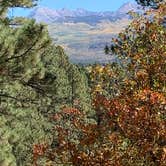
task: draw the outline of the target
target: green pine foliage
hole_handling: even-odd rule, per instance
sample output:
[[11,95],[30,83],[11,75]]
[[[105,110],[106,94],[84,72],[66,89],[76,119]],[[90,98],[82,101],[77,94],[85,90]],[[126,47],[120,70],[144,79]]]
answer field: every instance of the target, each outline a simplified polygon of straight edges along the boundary
[[[60,46],[54,46],[48,34],[48,32],[45,26],[41,24],[36,24],[34,20],[20,19],[21,20],[10,19],[6,17],[6,13],[9,7],[32,7],[37,1],[21,0],[22,1],[14,0],[0,1],[0,165],[5,166],[25,166],[32,165],[33,159],[32,150],[34,144],[38,144],[40,142],[51,144],[54,136],[50,134],[54,124],[50,122],[50,117],[61,108],[65,106],[74,106],[74,100],[78,99],[81,103],[80,105],[83,110],[88,110],[90,98],[88,94],[88,87],[86,83],[86,75],[80,71],[78,67],[69,63],[68,59],[63,50]],[[44,160],[40,162],[44,166]],[[22,22],[20,25],[14,24]]]
[[165,1],[163,0],[136,0],[138,4],[142,5],[143,6],[150,6],[154,8],[158,7],[159,3],[161,3]]

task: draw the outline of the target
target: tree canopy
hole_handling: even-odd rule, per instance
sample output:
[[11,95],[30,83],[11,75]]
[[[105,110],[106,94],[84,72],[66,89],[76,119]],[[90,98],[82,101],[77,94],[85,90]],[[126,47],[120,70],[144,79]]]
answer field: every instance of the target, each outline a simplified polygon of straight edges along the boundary
[[156,4],[155,10],[148,10],[134,18],[129,26],[112,40],[112,44],[106,46],[105,51],[117,57],[117,62],[104,65],[98,64],[82,67],[70,63],[66,54],[61,46],[55,46],[50,37],[45,25],[41,24],[37,24],[34,20],[23,19],[21,25],[17,26],[12,25],[12,20],[7,17],[6,12],[10,7],[31,7],[35,5],[37,1],[19,0],[1,0],[0,5],[0,116],[0,165],[5,166],[55,165],[92,166],[100,165],[125,166],[138,166],[142,165],[149,166],[162,166],[166,165],[166,65],[166,31],[165,22],[166,8],[165,1],[139,1],[142,5],[154,7]]
[[159,4],[165,1],[163,0],[136,0],[137,3],[143,6],[149,6],[154,8],[158,7]]

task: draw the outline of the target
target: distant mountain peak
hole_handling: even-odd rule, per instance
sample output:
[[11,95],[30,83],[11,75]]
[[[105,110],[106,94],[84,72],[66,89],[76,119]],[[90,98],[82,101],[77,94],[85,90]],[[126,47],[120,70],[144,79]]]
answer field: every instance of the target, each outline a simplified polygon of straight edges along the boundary
[[117,11],[117,12],[122,13],[126,13],[130,11],[131,10],[137,11],[139,6],[140,5],[136,5],[138,4],[134,2],[127,2],[123,4]]
[[54,10],[56,9],[52,9],[45,7],[40,6],[35,8],[33,12],[29,15],[30,18],[34,18],[38,22],[52,23],[57,22],[82,22],[90,24],[91,22],[96,23],[100,22],[103,20],[109,20],[111,21],[119,19],[126,17],[129,17],[125,14],[131,10],[137,11],[138,5],[135,3],[128,2],[124,4],[115,12],[109,11],[103,11],[99,12],[89,11],[85,9],[81,8],[78,8],[74,10],[69,9],[65,8]]
[[47,7],[39,6],[37,7],[35,7],[31,14],[36,14],[40,12],[42,13],[43,12],[54,12],[56,11]]
[[59,13],[57,13],[57,11],[46,7],[38,6],[40,7],[36,7],[30,14],[29,17],[32,18],[36,19],[37,22],[44,22],[48,23],[46,22],[51,22],[52,20],[57,18],[60,17]]

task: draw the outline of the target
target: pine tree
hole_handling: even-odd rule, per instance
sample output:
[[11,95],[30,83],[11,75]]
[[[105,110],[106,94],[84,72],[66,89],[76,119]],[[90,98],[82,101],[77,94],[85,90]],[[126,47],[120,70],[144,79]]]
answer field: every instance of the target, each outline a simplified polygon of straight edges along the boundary
[[142,5],[143,6],[151,6],[153,8],[157,8],[159,4],[160,3],[165,1],[163,0],[136,0],[138,4]]
[[90,106],[90,94],[87,76],[86,75],[83,69],[82,70],[79,66],[71,65],[68,71],[68,76],[70,83],[71,87],[71,91],[70,98],[72,106],[75,107],[75,106],[84,111],[87,112],[89,111],[91,107]]
[[[51,144],[53,139],[54,135],[51,135],[51,130],[54,124],[50,123],[50,119],[55,112],[59,111],[62,106],[71,106],[74,104],[74,100],[78,98],[80,100],[82,109],[84,108],[89,109],[89,98],[87,101],[88,91],[88,86],[86,83],[86,76],[76,66],[69,63],[68,59],[63,50],[60,46],[55,47],[52,43],[45,26],[41,24],[36,24],[34,20],[23,19],[19,20],[14,19],[10,20],[6,15],[7,11],[10,7],[31,7],[35,5],[36,1],[22,0],[4,0],[0,2],[0,118],[2,123],[2,127],[0,130],[0,139],[4,141],[0,141],[0,165],[15,165],[19,166],[24,165],[32,165],[33,157],[31,149],[35,143],[40,142]],[[17,21],[22,23],[18,26],[14,26]],[[41,160],[41,165],[45,165],[45,161]],[[71,79],[71,71],[73,75]],[[77,106],[81,105],[78,102]]]
[[10,26],[10,20],[7,16],[6,13],[9,7],[29,7],[33,6],[35,1],[5,1],[0,1],[0,14],[1,18],[0,27],[0,116],[2,125],[0,131],[0,139],[2,140],[0,143],[0,165],[32,165],[32,157],[31,148],[35,142],[36,142],[40,139],[41,141],[50,140],[49,135],[45,132],[51,129],[51,125],[46,119],[38,110],[40,103],[45,103],[38,99],[39,94],[34,91],[33,88],[26,85],[29,80],[35,75],[41,72],[43,68],[41,60],[41,56],[46,47],[48,46],[51,40],[48,36],[48,32],[43,25],[37,24],[32,20],[25,21],[23,25],[18,27]]

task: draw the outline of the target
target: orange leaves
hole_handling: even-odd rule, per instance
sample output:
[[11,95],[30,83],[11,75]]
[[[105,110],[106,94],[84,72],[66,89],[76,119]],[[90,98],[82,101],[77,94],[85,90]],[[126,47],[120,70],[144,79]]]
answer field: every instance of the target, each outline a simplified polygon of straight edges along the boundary
[[113,99],[109,99],[102,95],[96,95],[96,96],[93,101],[94,108],[95,108],[98,113],[99,110],[104,113],[102,114],[104,114],[107,116],[104,118],[109,118],[111,115],[111,117],[117,115],[118,115],[119,111],[121,111],[123,109],[124,105],[121,103],[120,102],[119,98],[115,99],[117,98]]
[[69,117],[77,116],[81,116],[82,115],[80,111],[78,109],[74,108],[70,107],[72,108],[68,107],[63,107],[61,111],[62,112],[56,113],[50,118],[55,121],[58,121],[63,120],[61,119],[65,116],[71,116]]
[[90,124],[88,125],[83,125],[81,126],[82,132],[82,133],[84,136],[80,141],[80,145],[85,146],[89,146],[95,143],[99,135],[98,128],[99,127],[95,124]]
[[118,70],[114,71],[110,64],[104,65],[100,65],[99,64],[89,67],[87,67],[88,72],[89,72],[91,84],[92,93],[93,95],[100,94],[104,94],[106,89],[107,89],[110,83],[110,79],[116,77],[116,75],[118,75],[117,71]]
[[78,109],[74,108],[70,108],[66,107],[68,108],[64,108],[62,109],[62,113],[63,113],[67,115],[81,115],[80,111]]
[[51,119],[56,121],[61,120],[62,116],[59,114],[57,113],[53,115]]
[[136,76],[139,78],[143,78],[144,79],[148,77],[148,72],[147,74],[146,70],[138,70],[140,71],[136,72]]
[[33,154],[38,156],[42,156],[45,152],[47,148],[47,144],[35,144],[33,147]]
[[155,34],[152,34],[151,39],[152,37],[152,40],[156,41],[157,39],[157,34],[153,33]]
[[84,146],[86,145],[87,146],[93,145],[95,143],[96,139],[96,135],[93,133],[92,132],[90,136],[90,134],[86,136],[88,137],[86,138],[84,138],[84,139],[80,141],[80,144]]
[[[156,116],[156,113],[160,107],[156,107],[156,103],[165,103],[165,97],[161,93],[153,91],[147,88],[148,89],[141,90],[129,95],[122,95],[116,98],[112,99],[99,94],[94,96],[93,105],[96,112],[96,116],[101,120],[100,124],[96,124],[84,123],[85,116],[76,108],[64,107],[60,113],[61,120],[65,120],[62,117],[67,115],[66,121],[70,121],[70,129],[65,126],[57,126],[56,131],[58,132],[58,136],[57,140],[60,146],[51,149],[51,154],[54,154],[51,160],[56,160],[56,154],[59,158],[63,163],[69,163],[73,165],[78,165],[82,166],[91,165],[103,165],[107,166],[127,164],[131,162],[133,165],[137,163],[137,159],[142,160],[146,160],[147,163],[152,161],[153,157],[155,159],[154,163],[159,162],[164,163],[165,156],[165,147],[163,146],[166,136],[166,125],[164,121]],[[77,143],[69,139],[75,129],[80,133],[77,139]],[[44,151],[41,146],[36,146],[35,154],[42,155]],[[59,118],[55,113],[54,120]],[[146,102],[152,103],[147,106]]]
[[119,143],[120,141],[119,133],[115,132],[114,132],[110,134],[109,137],[110,141],[115,144]]
[[147,89],[143,89],[145,90],[142,90],[137,93],[136,93],[135,97],[138,99],[143,101],[147,101],[151,103],[152,104],[159,104],[166,105],[166,98],[162,93],[151,91],[153,90]]
[[155,92],[153,93],[151,93],[150,100],[152,104],[159,103],[163,105],[166,105],[166,97],[163,97],[165,96],[159,93]]
[[[111,48],[112,52],[120,56],[124,67],[119,67],[118,64],[98,65],[94,65],[87,68],[90,77],[93,101],[93,106],[95,113],[91,120],[78,109],[70,107],[63,107],[61,111],[52,116],[56,134],[52,133],[55,138],[53,143],[57,141],[58,146],[50,147],[53,156],[51,160],[56,160],[56,154],[59,158],[58,159],[67,165],[94,166],[100,165],[109,166],[136,165],[164,165],[166,157],[166,150],[165,146],[166,138],[166,124],[165,119],[166,113],[165,78],[165,58],[166,32],[162,26],[158,25],[159,20],[151,21],[146,17],[142,16],[136,18],[126,30],[120,34],[118,38],[113,39],[113,44]],[[35,161],[38,156],[44,155],[45,150],[41,145],[37,145],[34,149]],[[74,105],[79,106],[79,101],[75,101]],[[149,17],[153,11],[150,11]],[[160,16],[156,12],[155,15]]]
[[109,100],[105,97],[102,95],[96,95],[96,97],[94,99],[93,103],[96,108],[102,106],[106,109],[109,109],[110,105],[110,100]]
[[37,144],[33,145],[33,158],[34,166],[37,166],[37,161],[38,157],[43,157],[43,156],[45,153],[47,149],[48,145],[45,143],[41,144]]
[[166,160],[166,147],[164,147],[163,150],[162,159],[163,161]]
[[160,143],[161,143],[165,141],[166,139],[166,121],[162,121],[160,124],[160,130],[158,131],[160,136],[160,140],[161,138]]

